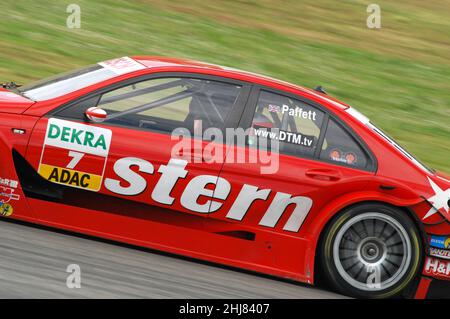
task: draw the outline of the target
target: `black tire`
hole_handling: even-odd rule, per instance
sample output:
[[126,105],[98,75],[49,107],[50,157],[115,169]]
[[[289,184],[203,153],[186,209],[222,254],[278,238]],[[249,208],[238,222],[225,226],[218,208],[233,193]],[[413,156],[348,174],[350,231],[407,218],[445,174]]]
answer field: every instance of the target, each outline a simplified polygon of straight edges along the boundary
[[345,210],[335,217],[325,228],[319,248],[321,271],[332,288],[345,295],[358,298],[388,298],[398,296],[410,286],[418,276],[422,263],[423,253],[421,236],[416,226],[409,216],[403,211],[394,207],[377,203],[368,203],[351,207]]

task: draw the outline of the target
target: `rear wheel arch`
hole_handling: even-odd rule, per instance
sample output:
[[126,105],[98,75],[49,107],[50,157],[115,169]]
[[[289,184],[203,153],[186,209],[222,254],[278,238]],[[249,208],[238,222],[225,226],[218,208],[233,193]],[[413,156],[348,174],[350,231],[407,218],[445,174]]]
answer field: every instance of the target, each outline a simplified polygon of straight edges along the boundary
[[[323,242],[328,229],[337,221],[342,214],[354,208],[362,207],[368,205],[380,205],[403,212],[406,217],[410,220],[416,229],[419,235],[420,247],[424,253],[427,244],[426,235],[424,227],[420,220],[411,208],[407,206],[398,206],[388,202],[373,200],[369,200],[365,201],[361,201],[352,203],[345,206],[328,215],[329,217],[321,228],[319,234],[314,242],[314,246],[310,250],[314,252],[314,256],[310,262],[312,263],[313,275],[313,281],[315,285],[326,283],[324,279],[321,258],[321,250]],[[422,253],[419,262],[418,268],[422,270],[424,261],[424,254]]]

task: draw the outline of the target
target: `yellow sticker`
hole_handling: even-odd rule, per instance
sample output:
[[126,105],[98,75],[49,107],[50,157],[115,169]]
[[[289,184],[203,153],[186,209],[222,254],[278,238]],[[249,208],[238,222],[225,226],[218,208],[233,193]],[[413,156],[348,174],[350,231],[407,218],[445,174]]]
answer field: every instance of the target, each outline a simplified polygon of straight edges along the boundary
[[0,214],[5,217],[8,217],[12,215],[13,211],[13,207],[9,204],[2,204],[0,207]]
[[41,164],[39,168],[39,174],[43,177],[49,181],[56,183],[74,187],[86,189],[94,191],[98,191],[100,189],[102,178],[102,176],[93,174],[86,173],[74,170],[45,164]]

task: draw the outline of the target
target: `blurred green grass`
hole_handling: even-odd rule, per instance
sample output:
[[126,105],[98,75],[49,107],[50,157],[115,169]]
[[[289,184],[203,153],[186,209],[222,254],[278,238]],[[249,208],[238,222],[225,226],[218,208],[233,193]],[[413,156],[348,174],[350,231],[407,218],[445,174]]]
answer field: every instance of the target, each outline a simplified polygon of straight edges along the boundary
[[76,0],[82,11],[82,28],[73,30],[66,28],[67,8],[71,1],[49,0],[31,1],[19,0],[2,2],[2,18],[0,22],[0,80],[25,82],[103,60],[126,55],[159,55],[191,58],[265,74],[308,87],[323,85],[330,94],[359,109],[419,158],[432,167],[450,173],[450,131],[448,123],[450,116],[450,18],[450,1],[420,0],[377,1],[382,11],[382,29],[372,31],[366,27],[366,7],[372,1],[292,0],[286,1],[264,0],[217,1],[109,0],[96,1]]

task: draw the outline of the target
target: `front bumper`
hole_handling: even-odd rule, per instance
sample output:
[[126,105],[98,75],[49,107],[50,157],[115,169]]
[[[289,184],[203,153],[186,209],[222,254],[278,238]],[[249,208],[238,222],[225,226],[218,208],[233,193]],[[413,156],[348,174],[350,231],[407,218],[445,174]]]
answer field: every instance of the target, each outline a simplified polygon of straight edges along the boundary
[[450,281],[433,280],[430,285],[427,296],[425,297],[428,299],[450,299]]
[[422,277],[421,279],[415,295],[415,299],[450,299],[450,281],[442,280],[437,279],[429,277]]
[[428,234],[427,253],[421,279],[418,286],[415,297],[418,299],[450,299],[450,236],[440,236]]

